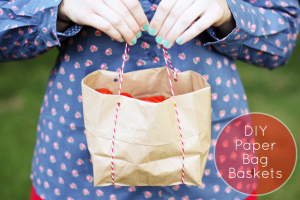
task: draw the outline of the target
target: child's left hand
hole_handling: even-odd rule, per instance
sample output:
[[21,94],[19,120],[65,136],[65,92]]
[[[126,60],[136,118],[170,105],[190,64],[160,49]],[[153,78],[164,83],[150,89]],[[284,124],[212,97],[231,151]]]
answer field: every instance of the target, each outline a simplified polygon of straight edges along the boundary
[[[156,39],[157,43],[162,44],[164,47],[169,48],[175,43],[175,41],[179,44],[184,44],[198,35],[211,26],[220,27],[220,31],[225,32],[229,32],[225,34],[227,34],[231,32],[235,25],[234,20],[227,4],[226,0],[162,0],[158,7],[154,16],[150,23],[149,34],[152,35],[157,35]],[[186,29],[195,21],[195,22],[187,31]],[[196,21],[194,20],[199,19]]]

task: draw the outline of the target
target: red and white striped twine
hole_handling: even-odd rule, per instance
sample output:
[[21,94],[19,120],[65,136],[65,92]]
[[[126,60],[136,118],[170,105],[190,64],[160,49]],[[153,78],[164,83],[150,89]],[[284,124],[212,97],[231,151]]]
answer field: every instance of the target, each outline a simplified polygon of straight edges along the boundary
[[[175,81],[177,81],[176,77],[177,75],[177,71],[174,70],[171,63],[169,55],[167,52],[166,48],[162,47],[164,55],[166,65],[166,69],[168,74],[170,86],[171,88],[172,96],[174,96],[174,93],[170,75],[169,71],[168,62],[172,70],[174,77]],[[114,185],[114,175],[113,162],[114,144],[116,128],[117,117],[118,113],[118,108],[120,105],[119,101],[116,106],[115,119],[114,124],[114,128],[112,137],[112,141],[111,160],[111,171],[112,185]],[[183,157],[182,166],[182,175],[181,180],[183,185],[184,183],[184,144],[182,134],[179,117],[176,103],[174,103],[175,112],[176,112],[177,119],[181,141]],[[126,60],[128,56],[129,51],[131,46],[126,44],[125,46],[125,50],[123,58],[123,63],[121,68],[119,72],[119,78],[120,82],[119,93],[118,92],[119,96],[121,92],[121,87],[122,85],[124,68]]]
[[[112,137],[111,158],[111,171],[112,185],[114,185],[114,175],[113,162],[114,144],[116,128],[117,117],[118,113],[118,108],[120,105],[119,101],[116,106],[115,118],[114,125],[113,133]],[[127,45],[126,43],[123,59],[123,63],[121,68],[119,72],[119,78],[120,82],[118,95],[120,95],[121,91],[121,88],[123,79],[123,75],[125,63],[131,46]],[[126,47],[128,46],[128,48]]]
[[[162,47],[163,49],[165,61],[167,73],[168,73],[169,81],[172,94],[173,97],[174,95],[174,93],[173,88],[169,71],[168,62],[172,70],[174,75],[174,79],[176,80],[176,78],[175,78],[177,74],[174,70],[171,63],[170,58],[165,47]],[[182,163],[182,175],[181,180],[183,185],[184,183],[184,145],[182,133],[180,123],[177,107],[176,103],[174,103],[174,106],[177,118],[178,126],[181,139],[182,153],[183,160]]]

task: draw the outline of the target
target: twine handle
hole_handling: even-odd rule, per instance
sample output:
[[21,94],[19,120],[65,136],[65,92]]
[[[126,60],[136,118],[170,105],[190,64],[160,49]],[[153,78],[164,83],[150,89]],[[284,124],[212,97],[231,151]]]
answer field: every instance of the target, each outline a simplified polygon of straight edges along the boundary
[[[162,47],[164,55],[165,62],[169,80],[172,96],[174,96],[174,93],[171,79],[169,71],[169,64],[173,73],[174,79],[176,82],[177,80],[177,75],[178,71],[174,70],[171,63],[169,54],[167,53],[167,49],[164,47]],[[114,175],[113,162],[114,144],[116,128],[117,117],[118,113],[118,108],[120,105],[119,101],[116,106],[115,118],[114,122],[114,126],[112,138],[111,155],[111,173],[112,185],[116,185],[114,183]],[[182,133],[180,123],[177,107],[176,103],[174,102],[173,106],[174,106],[178,124],[179,132],[181,138],[182,154],[183,159],[182,164],[182,172],[181,181],[183,185],[184,183],[184,145]],[[121,93],[121,89],[122,85],[124,68],[127,57],[128,59],[128,54],[131,46],[126,44],[123,59],[123,63],[121,68],[119,72],[119,78],[120,82],[119,91],[119,96]]]
[[[115,135],[116,129],[116,125],[118,112],[118,108],[120,105],[119,101],[116,106],[115,118],[114,122],[114,126],[112,138],[111,155],[111,173],[112,185],[114,185],[114,174],[113,163],[114,145]],[[131,46],[130,46],[126,44],[123,58],[123,63],[119,73],[119,78],[120,82],[118,95],[122,94],[121,93],[121,88],[123,79],[123,75],[125,63],[128,56],[129,51]]]

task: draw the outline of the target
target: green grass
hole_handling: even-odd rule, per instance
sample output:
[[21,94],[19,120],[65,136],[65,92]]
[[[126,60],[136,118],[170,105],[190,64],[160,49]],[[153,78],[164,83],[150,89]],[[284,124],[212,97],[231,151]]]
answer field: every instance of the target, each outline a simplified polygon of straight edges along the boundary
[[[18,200],[29,199],[30,186],[31,182],[29,176],[34,145],[36,134],[36,127],[39,115],[39,111],[43,98],[47,83],[49,73],[54,64],[58,52],[56,48],[46,54],[34,59],[20,62],[0,63],[0,170],[0,200]],[[300,45],[295,50],[287,66],[278,69],[273,71],[258,68],[241,62],[236,62],[246,91],[251,112],[263,112],[275,116],[287,125],[292,132],[298,144],[300,141],[300,135],[298,134],[300,111],[300,80],[299,76],[300,72]],[[283,199],[296,200],[300,199],[300,194],[298,181],[300,178],[300,171],[297,167],[293,175],[285,185],[274,193],[260,197],[259,200],[281,200]]]

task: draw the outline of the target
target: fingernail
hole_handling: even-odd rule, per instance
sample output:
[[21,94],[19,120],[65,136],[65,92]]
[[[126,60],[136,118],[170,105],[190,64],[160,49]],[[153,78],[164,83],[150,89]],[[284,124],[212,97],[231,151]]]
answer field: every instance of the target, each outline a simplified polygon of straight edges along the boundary
[[149,34],[153,36],[155,34],[155,30],[156,29],[152,28],[149,30]]
[[135,36],[138,38],[140,38],[142,35],[142,33],[140,32]]
[[137,43],[137,39],[135,38],[133,38],[132,41],[132,45],[135,45]]
[[124,38],[122,38],[121,41],[124,42]]
[[182,38],[177,38],[176,42],[177,44],[181,44],[182,42]]
[[162,44],[162,37],[161,36],[157,36],[156,38],[156,42],[159,44]]
[[167,40],[165,40],[163,44],[163,45],[166,49],[169,45],[169,41]]
[[149,24],[144,24],[143,26],[143,30],[146,31],[149,29]]

